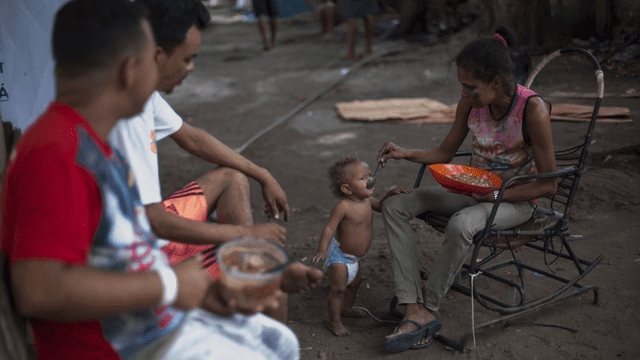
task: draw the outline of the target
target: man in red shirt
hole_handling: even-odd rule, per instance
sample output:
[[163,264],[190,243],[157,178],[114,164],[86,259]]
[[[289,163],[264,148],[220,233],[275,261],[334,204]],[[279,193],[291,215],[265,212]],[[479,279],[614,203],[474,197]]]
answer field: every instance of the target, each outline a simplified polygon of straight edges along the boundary
[[[31,318],[38,359],[80,359],[159,358],[184,343],[181,332],[199,333],[203,344],[211,346],[203,350],[224,359],[220,352],[231,351],[234,355],[254,358],[299,357],[297,338],[284,325],[260,315],[241,317],[233,303],[222,300],[220,282],[214,283],[202,267],[199,256],[171,266],[157,244],[135,186],[135,181],[125,160],[107,144],[106,138],[118,120],[138,114],[155,88],[158,78],[154,55],[155,45],[144,7],[126,0],[72,0],[63,6],[56,15],[53,33],[53,51],[56,62],[56,100],[25,133],[10,157],[2,189],[1,245],[10,269],[12,294],[20,314]],[[300,265],[292,268],[282,287],[289,291],[297,291],[319,281]],[[246,336],[241,343],[229,341],[229,329],[239,329],[238,334]],[[243,311],[249,313],[277,307],[274,301]],[[196,308],[201,307],[229,317],[222,318]],[[193,323],[210,325],[197,328]],[[240,322],[252,327],[239,327]]]

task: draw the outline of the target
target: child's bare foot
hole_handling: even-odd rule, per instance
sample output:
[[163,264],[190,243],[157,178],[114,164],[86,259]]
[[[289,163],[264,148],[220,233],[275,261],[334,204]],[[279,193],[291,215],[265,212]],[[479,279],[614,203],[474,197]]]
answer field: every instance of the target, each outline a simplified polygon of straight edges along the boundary
[[332,40],[334,35],[333,34],[332,32],[328,32],[323,34],[322,33],[321,40],[327,42],[328,41]]
[[330,323],[328,326],[329,330],[336,336],[338,337],[342,337],[350,335],[350,333],[341,323],[335,324]]
[[342,317],[363,318],[367,316],[366,312],[362,310],[358,309],[348,308],[350,309],[342,308],[341,311],[341,315]]

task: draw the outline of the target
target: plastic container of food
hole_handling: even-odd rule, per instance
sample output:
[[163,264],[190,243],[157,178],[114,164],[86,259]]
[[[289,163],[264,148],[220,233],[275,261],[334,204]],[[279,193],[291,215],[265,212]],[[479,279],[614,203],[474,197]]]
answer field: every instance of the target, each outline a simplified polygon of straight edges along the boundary
[[498,190],[502,183],[501,178],[491,172],[477,168],[468,166],[452,164],[431,164],[429,168],[434,178],[439,184],[448,189],[456,192],[469,195],[473,193],[482,194],[486,194]]
[[288,254],[282,246],[268,240],[257,238],[241,237],[226,242],[219,247],[216,255],[220,270],[220,278],[228,292],[229,296],[237,296],[241,294],[239,301],[248,304],[268,298],[276,293],[280,285],[282,275],[288,263]]

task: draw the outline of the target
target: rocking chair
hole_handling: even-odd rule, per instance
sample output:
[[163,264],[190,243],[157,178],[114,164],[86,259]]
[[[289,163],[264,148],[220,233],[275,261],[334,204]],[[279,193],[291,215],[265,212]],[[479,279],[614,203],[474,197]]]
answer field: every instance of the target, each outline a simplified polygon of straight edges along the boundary
[[[451,289],[472,297],[485,308],[500,314],[497,319],[473,327],[464,334],[458,343],[438,333],[434,338],[462,353],[466,352],[466,341],[471,334],[478,330],[487,328],[583,294],[593,290],[594,304],[599,305],[598,287],[578,283],[602,260],[603,254],[591,261],[579,258],[573,250],[569,240],[575,240],[569,233],[570,212],[582,174],[597,116],[604,92],[604,76],[596,59],[587,51],[577,48],[568,48],[556,51],[545,58],[534,70],[526,82],[525,87],[529,87],[541,69],[552,60],[565,54],[576,53],[586,56],[594,66],[598,89],[598,95],[583,143],[568,149],[556,151],[557,171],[551,173],[515,176],[502,184],[485,228],[474,237],[470,259],[464,264]],[[531,219],[516,228],[500,231],[493,229],[493,221],[505,189],[521,180],[552,178],[558,178],[558,187],[554,195],[542,200],[549,209],[538,207]],[[449,218],[433,213],[425,213],[416,216],[443,233]],[[525,273],[528,269],[535,277],[526,281],[528,285],[544,279],[546,288],[541,296],[537,287],[534,297],[530,299],[525,292]],[[568,262],[567,267],[576,268],[574,278],[563,278],[550,267],[557,260]],[[516,258],[516,249],[531,249],[543,256],[541,260],[528,253],[525,260]],[[488,294],[487,290],[497,291],[488,284],[484,289],[481,284],[492,282],[507,289],[506,295]],[[390,305],[391,314],[398,317],[405,315],[396,309],[398,300],[395,296]],[[419,187],[427,164],[422,164],[413,188]],[[455,156],[470,156],[470,152],[460,151]],[[421,271],[422,278],[426,280],[425,273]],[[507,268],[516,270],[508,273]]]

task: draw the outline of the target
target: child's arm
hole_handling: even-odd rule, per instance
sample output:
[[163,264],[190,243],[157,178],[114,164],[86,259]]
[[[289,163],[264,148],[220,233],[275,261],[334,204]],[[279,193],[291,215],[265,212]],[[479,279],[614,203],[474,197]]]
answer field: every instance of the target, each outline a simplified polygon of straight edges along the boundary
[[317,263],[318,261],[326,259],[326,252],[331,240],[339,225],[342,220],[346,214],[346,208],[344,200],[341,200],[332,211],[328,222],[323,230],[319,244],[317,253],[312,260],[313,263]]
[[391,190],[380,200],[379,201],[372,197],[370,198],[371,200],[371,206],[374,211],[381,212],[381,206],[382,204],[388,197],[400,194],[401,193],[411,193],[411,191],[412,190],[400,187]]

